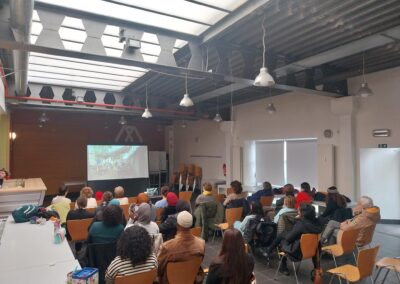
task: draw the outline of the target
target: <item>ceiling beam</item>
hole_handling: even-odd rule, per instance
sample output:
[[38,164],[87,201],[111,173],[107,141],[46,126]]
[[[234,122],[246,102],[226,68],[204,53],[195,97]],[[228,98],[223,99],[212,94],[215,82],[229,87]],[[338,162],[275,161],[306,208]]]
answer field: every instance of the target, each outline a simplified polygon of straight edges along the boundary
[[274,70],[275,76],[280,77],[285,76],[330,62],[349,56],[368,50],[388,44],[400,40],[400,25],[395,27],[381,32],[380,33],[365,37],[361,39],[353,41],[349,43],[306,58],[300,60],[278,68]]

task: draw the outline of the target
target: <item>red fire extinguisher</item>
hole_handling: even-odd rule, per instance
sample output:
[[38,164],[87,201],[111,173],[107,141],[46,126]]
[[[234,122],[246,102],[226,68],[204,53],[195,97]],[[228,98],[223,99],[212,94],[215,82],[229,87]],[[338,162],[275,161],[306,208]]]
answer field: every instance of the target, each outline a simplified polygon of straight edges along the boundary
[[223,167],[223,174],[226,178],[227,167],[226,169],[226,165],[224,162]]

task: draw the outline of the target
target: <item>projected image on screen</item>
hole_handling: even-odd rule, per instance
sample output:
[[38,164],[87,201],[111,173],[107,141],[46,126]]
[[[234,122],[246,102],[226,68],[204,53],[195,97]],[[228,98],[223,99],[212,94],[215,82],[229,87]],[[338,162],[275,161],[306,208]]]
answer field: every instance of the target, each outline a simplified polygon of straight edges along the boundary
[[87,145],[87,176],[88,180],[101,180],[120,179],[143,178],[149,178],[148,167],[148,153],[147,146],[105,145]]

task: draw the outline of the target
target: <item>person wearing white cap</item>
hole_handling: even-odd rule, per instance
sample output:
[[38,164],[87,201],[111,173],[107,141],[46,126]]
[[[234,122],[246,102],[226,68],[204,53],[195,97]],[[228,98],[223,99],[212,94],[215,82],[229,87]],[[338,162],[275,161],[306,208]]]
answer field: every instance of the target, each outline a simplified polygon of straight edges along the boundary
[[166,242],[161,246],[160,253],[158,257],[158,274],[160,283],[169,283],[167,279],[166,270],[168,262],[174,262],[191,260],[195,257],[199,257],[203,258],[205,251],[205,242],[203,239],[193,236],[190,230],[193,224],[193,217],[190,213],[186,211],[181,211],[177,216],[177,233],[174,238]]

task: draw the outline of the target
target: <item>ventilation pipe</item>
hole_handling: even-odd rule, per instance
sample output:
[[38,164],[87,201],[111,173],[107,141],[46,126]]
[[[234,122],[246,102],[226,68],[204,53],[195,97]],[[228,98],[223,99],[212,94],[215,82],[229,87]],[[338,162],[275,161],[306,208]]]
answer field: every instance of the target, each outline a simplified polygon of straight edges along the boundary
[[[34,4],[34,0],[13,0],[9,1],[10,5],[10,12],[11,18],[10,22],[12,31],[16,41],[28,44],[30,43],[30,34],[32,19],[33,10]],[[13,50],[13,54],[15,85],[15,92],[17,96],[25,96],[27,92],[27,77],[28,61],[29,53],[25,51],[17,50]]]

